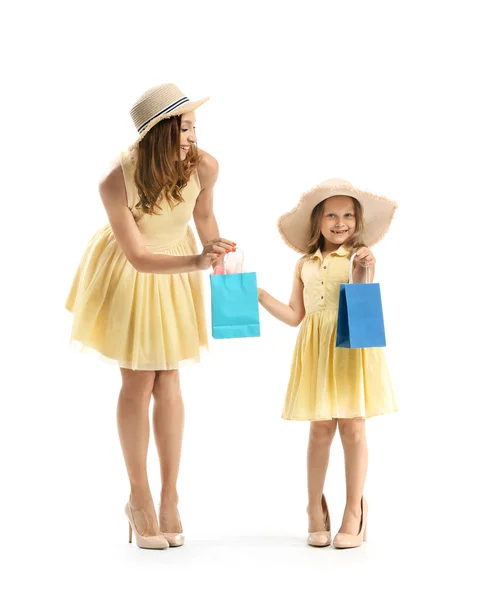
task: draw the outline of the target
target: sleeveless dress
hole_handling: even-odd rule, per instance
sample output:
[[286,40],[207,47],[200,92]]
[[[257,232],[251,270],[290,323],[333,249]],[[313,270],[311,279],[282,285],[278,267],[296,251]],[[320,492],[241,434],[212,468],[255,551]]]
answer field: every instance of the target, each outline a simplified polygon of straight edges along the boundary
[[398,410],[382,348],[350,349],[336,347],[336,339],[340,283],[348,283],[349,278],[350,250],[343,246],[323,259],[320,250],[302,262],[300,273],[304,286],[304,301],[306,313],[299,332],[295,348],[290,377],[282,417],[288,420],[306,420],[313,421],[339,418],[370,417],[394,412]]
[[[91,239],[80,262],[65,305],[73,315],[71,342],[79,342],[83,348],[93,349],[108,359],[116,360],[120,367],[136,370],[175,370],[185,361],[199,361],[201,348],[206,348],[208,343],[204,308],[202,275],[200,271],[176,274],[160,274],[140,273],[131,265],[121,250],[109,225],[105,225]],[[165,198],[160,202],[161,214],[149,215],[136,208],[138,194],[134,179],[136,152],[121,152],[120,158],[126,189],[128,206],[133,215],[149,251],[174,256],[192,255],[198,253],[194,236],[189,224],[201,188],[197,171],[193,173],[187,185],[182,191],[183,202],[171,209]]]

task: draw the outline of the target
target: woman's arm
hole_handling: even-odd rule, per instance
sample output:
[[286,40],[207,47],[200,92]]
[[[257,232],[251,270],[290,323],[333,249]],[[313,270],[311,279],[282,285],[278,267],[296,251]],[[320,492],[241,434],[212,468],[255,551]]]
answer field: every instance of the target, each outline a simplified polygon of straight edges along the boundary
[[201,185],[201,189],[193,212],[193,216],[197,231],[202,244],[206,244],[208,241],[219,238],[219,231],[213,210],[213,204],[214,186],[217,180],[219,169],[217,160],[206,152],[199,150],[200,160],[198,167],[198,172]]
[[303,296],[303,284],[300,271],[302,258],[297,264],[295,269],[292,292],[289,304],[287,305],[279,301],[262,289],[257,290],[260,304],[272,315],[283,322],[294,327],[299,326],[305,315],[305,310]]
[[[198,166],[198,171],[201,187],[201,191],[197,199],[193,214],[195,225],[201,242],[204,246],[214,240],[219,240],[219,230],[213,209],[214,186],[218,177],[219,168],[217,160],[205,151],[199,150],[200,157],[200,162]],[[227,249],[232,251],[232,243],[228,240],[222,240],[231,246]],[[213,266],[217,264],[223,265],[222,256]]]
[[127,203],[127,197],[121,165],[117,160],[113,167],[101,181],[99,185],[99,192],[105,208],[115,237],[122,251],[135,269],[140,272],[166,274],[188,272],[209,268],[213,260],[217,258],[215,254],[223,252],[230,246],[221,242],[209,244],[201,255],[177,256],[172,256],[161,254],[154,254],[146,249],[142,236]]

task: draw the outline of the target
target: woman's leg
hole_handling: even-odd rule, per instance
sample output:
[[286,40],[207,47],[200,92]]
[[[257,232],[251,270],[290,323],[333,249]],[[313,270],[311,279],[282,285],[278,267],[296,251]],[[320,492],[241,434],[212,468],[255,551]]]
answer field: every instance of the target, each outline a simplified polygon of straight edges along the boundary
[[311,422],[308,448],[307,461],[308,496],[309,500],[307,509],[309,520],[309,532],[321,531],[325,530],[325,516],[323,513],[321,502],[328,464],[331,444],[336,432],[337,422],[334,418],[333,420],[319,421]]
[[149,437],[149,407],[155,376],[155,371],[135,371],[121,368],[122,386],[119,396],[117,411],[117,420],[119,436],[130,483],[131,490],[130,501],[136,526],[141,535],[157,535],[159,531],[156,514],[149,487],[146,462]]
[[181,533],[181,525],[177,510],[178,498],[177,483],[181,454],[182,441],[184,425],[184,407],[181,393],[179,371],[175,370],[157,371],[153,389],[154,402],[153,421],[154,433],[160,462],[162,487],[161,495],[160,526],[161,531],[171,533]]
[[368,455],[365,431],[365,420],[361,418],[356,418],[352,419],[338,419],[339,429],[345,457],[346,495],[346,505],[340,532],[356,535],[359,533],[361,520],[361,500],[363,493],[366,476],[368,460]]

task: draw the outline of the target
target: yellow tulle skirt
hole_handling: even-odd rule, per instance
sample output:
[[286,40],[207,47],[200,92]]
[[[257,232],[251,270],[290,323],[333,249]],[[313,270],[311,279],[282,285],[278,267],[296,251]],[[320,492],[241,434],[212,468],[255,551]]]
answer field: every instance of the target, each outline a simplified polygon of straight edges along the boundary
[[340,418],[370,417],[396,412],[397,406],[385,358],[383,348],[350,349],[336,348],[337,309],[318,310],[306,315],[300,329],[296,343],[289,382],[282,417],[288,420],[304,420],[313,421]]
[[[202,276],[200,272],[176,274],[149,274],[136,271],[120,249],[110,226],[106,225],[96,233],[87,246],[78,268],[65,306],[73,315],[71,341],[80,343],[81,348],[92,349],[101,355],[118,363],[120,367],[136,370],[165,370],[178,369],[184,362],[199,361],[201,349],[207,347],[207,342]],[[189,227],[186,236],[166,247],[149,250],[174,256],[197,254],[196,243]]]

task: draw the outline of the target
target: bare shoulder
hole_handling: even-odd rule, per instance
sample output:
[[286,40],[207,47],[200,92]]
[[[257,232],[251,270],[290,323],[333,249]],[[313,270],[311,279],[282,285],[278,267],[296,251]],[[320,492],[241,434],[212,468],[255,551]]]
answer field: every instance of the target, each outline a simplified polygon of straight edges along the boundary
[[301,275],[302,269],[304,265],[309,258],[309,255],[303,255],[297,262],[295,268],[295,272],[301,279]]
[[104,181],[112,179],[112,177],[117,175],[122,174],[122,170],[120,158],[121,157],[117,156],[110,161],[107,165],[100,178],[100,183],[104,182]]
[[216,178],[219,170],[219,165],[217,160],[211,155],[204,150],[198,149],[198,153],[200,158],[198,166],[198,171],[201,181],[206,180],[208,181]]
[[99,191],[104,203],[120,202],[124,205],[126,202],[126,193],[124,181],[124,177],[119,157],[117,157],[108,165],[99,182]]

